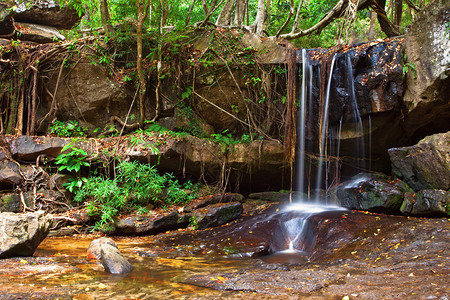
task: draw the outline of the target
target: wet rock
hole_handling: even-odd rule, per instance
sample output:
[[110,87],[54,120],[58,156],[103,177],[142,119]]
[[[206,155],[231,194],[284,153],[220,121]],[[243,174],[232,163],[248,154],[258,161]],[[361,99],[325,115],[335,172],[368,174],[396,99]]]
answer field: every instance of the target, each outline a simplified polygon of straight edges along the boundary
[[219,195],[215,195],[211,196],[206,199],[199,202],[192,206],[191,209],[195,210],[201,208],[205,207],[209,205],[220,203],[238,202],[242,202],[244,200],[244,196],[240,194],[236,193],[225,193],[227,194]]
[[357,175],[350,180],[339,185],[335,189],[334,193],[342,206],[349,209],[364,210],[387,213],[400,213],[400,208],[402,204],[405,192],[412,191],[412,189],[406,184],[398,179],[392,180],[384,174],[368,174],[362,173]]
[[450,92],[450,40],[448,30],[448,24],[450,17],[450,7],[447,1],[433,1],[420,12],[415,22],[409,28],[405,40],[405,54],[409,65],[405,65],[408,71],[406,77],[407,89],[403,100],[408,110],[405,126],[408,135],[417,138],[424,136],[428,132],[440,132],[449,130],[450,110],[449,96]]
[[230,203],[221,203],[208,206],[197,210],[193,213],[193,217],[196,221],[198,229],[205,229],[211,227],[220,226],[236,219],[241,215],[243,211],[243,205],[239,202],[234,202]]
[[101,245],[101,261],[106,271],[112,274],[125,274],[131,272],[133,269],[132,265],[125,259],[117,248],[109,244],[106,243]]
[[400,177],[416,191],[427,189],[437,189],[448,190],[450,186],[450,132],[441,134],[437,134],[423,139],[416,145],[408,147],[396,148],[389,149],[389,153],[393,170],[396,176]]
[[424,190],[417,192],[407,192],[404,197],[404,201],[400,209],[402,213],[409,215],[422,216],[437,216],[450,215],[450,192],[441,190]]
[[0,212],[13,212],[17,213],[22,211],[21,208],[22,204],[21,203],[20,196],[16,193],[5,193],[0,195]]
[[44,210],[32,213],[18,214],[6,212],[0,213],[0,258],[4,258],[16,256],[31,256],[42,241],[48,234],[52,220],[52,216],[44,214]]
[[70,29],[76,25],[81,19],[81,17],[75,9],[70,6],[65,6],[61,7],[58,1],[50,0],[33,0],[19,1],[15,0],[17,7],[14,16],[15,21],[37,24],[51,26],[61,29]]
[[16,29],[20,34],[20,39],[26,41],[30,41],[38,43],[50,43],[65,40],[65,38],[56,28],[49,26],[23,23],[15,22]]
[[0,162],[0,188],[11,187],[17,185],[18,185],[24,181],[24,179],[20,173],[20,170],[18,165],[10,160],[5,159],[1,161]]
[[124,258],[120,252],[116,243],[110,238],[103,237],[98,239],[93,240],[90,244],[87,253],[87,258],[100,260],[102,264],[106,271],[112,274],[125,274],[130,272],[133,268],[131,264]]
[[181,218],[177,212],[174,211],[166,215],[156,215],[148,217],[146,216],[132,216],[117,220],[111,233],[117,234],[138,235],[143,235],[154,234],[167,231],[168,230],[175,230],[179,228],[187,226],[188,222],[186,222],[185,218]]
[[93,240],[92,242],[91,242],[87,251],[87,258],[90,259],[95,259],[100,260],[101,258],[101,246],[104,244],[108,244],[116,248],[118,248],[117,243],[113,240],[110,238],[104,237]]

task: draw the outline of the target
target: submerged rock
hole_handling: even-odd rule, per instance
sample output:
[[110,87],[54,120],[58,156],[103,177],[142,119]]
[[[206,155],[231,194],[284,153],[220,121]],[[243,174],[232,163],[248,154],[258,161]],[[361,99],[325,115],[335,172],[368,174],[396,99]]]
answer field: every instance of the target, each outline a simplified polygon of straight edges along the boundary
[[376,212],[391,213],[400,213],[400,208],[402,204],[405,192],[412,191],[408,185],[398,179],[394,180],[390,180],[388,176],[377,173],[372,174],[362,173],[357,175],[350,180],[341,184],[336,187],[334,192],[343,207],[350,209],[365,210]]
[[20,214],[6,212],[0,213],[0,258],[4,258],[16,256],[31,256],[42,241],[48,234],[52,220],[51,215],[45,215],[44,211],[37,211],[39,212]]
[[423,190],[415,193],[411,192],[405,192],[404,201],[400,209],[402,213],[410,215],[423,216],[431,215],[432,216],[446,215],[450,215],[450,192],[441,190]]
[[416,191],[427,189],[437,189],[448,190],[450,187],[450,132],[428,136],[422,140],[416,145],[408,147],[396,148],[389,149],[389,153],[393,170],[396,176],[400,177]]

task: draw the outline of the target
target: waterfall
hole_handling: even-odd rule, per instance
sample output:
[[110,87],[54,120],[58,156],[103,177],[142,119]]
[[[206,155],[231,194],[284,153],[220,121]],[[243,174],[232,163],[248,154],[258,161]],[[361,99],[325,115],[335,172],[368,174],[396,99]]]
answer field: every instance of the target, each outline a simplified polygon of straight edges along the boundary
[[308,56],[306,54],[306,49],[302,49],[302,77],[301,90],[300,107],[298,129],[298,166],[297,170],[298,184],[298,190],[302,192],[304,191],[305,171],[305,148],[306,138],[305,134],[306,120],[307,83],[313,81],[307,76],[309,75],[307,71],[309,68],[308,64],[309,62]]
[[[327,169],[327,157],[325,145],[326,140],[328,131],[328,115],[330,96],[330,92],[333,73],[334,67],[335,65],[336,55],[334,55],[331,63],[328,81],[325,94],[325,98],[321,123],[321,127],[319,139],[320,143],[319,144],[319,155],[318,168],[315,188],[320,189],[322,185],[322,180],[323,166],[325,163],[325,169]],[[317,202],[319,202],[318,197],[315,197]]]
[[[328,188],[339,183],[341,146],[341,137],[344,131],[350,131],[352,144],[357,160],[362,162],[365,157],[364,128],[357,100],[354,81],[354,74],[350,54],[335,54],[331,61],[329,73],[325,87],[323,103],[313,88],[321,86],[320,82],[314,81],[314,66],[318,66],[309,56],[305,48],[301,51],[302,65],[302,71],[299,108],[297,118],[297,155],[296,159],[297,177],[297,191],[305,192],[305,182],[308,182],[308,197],[299,198],[296,202],[287,207],[286,218],[278,227],[271,248],[271,253],[299,253],[303,255],[307,255],[308,250],[314,242],[315,237],[310,224],[310,217],[322,212],[345,209],[338,206],[333,206],[328,203]],[[311,203],[305,203],[310,198],[311,174],[316,172],[312,188],[319,190],[325,187],[326,193],[321,195],[320,193],[313,194]],[[306,152],[312,155],[317,154],[317,169],[312,171],[312,158],[306,171]],[[339,117],[335,110],[330,122],[330,107],[336,108],[340,104],[333,101],[343,101]],[[371,146],[370,135],[371,120],[369,115],[368,121],[369,133],[369,147]],[[357,164],[356,169],[365,168],[364,164]],[[332,86],[339,90],[340,94],[332,90]],[[336,99],[332,98],[332,94],[342,98]],[[344,63],[345,68],[338,68]],[[337,82],[339,78],[343,79]],[[319,117],[315,117],[318,113]],[[314,139],[314,135],[318,140]]]

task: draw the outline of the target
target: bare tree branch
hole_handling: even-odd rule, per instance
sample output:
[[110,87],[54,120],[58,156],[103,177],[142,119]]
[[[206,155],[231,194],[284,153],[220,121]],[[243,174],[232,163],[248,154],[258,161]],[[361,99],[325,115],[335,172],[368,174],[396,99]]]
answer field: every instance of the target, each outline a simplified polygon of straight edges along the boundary
[[288,17],[284,23],[278,31],[276,35],[277,39],[281,33],[290,21],[292,17],[294,14],[294,1],[292,0],[290,0],[290,11]]
[[317,30],[321,30],[334,20],[334,19],[339,17],[348,4],[348,0],[340,0],[325,16],[322,20],[313,26],[305,30],[303,30],[299,31],[301,32],[284,34],[280,35],[281,38],[290,39],[294,39],[311,34],[312,33]]

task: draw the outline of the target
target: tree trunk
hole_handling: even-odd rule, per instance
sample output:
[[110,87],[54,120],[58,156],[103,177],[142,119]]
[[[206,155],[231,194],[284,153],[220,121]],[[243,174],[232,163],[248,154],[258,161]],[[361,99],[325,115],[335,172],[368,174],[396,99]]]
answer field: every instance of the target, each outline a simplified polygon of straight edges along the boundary
[[236,0],[235,13],[235,17],[234,21],[235,25],[240,27],[242,26],[244,22],[245,10],[245,0]]
[[399,28],[400,28],[402,16],[402,5],[403,1],[401,0],[395,0],[395,25]]
[[145,76],[143,70],[143,60],[142,55],[143,49],[142,51],[143,45],[143,27],[147,13],[148,9],[144,8],[144,3],[140,0],[136,0],[137,12],[137,25],[136,23],[137,31],[137,60],[136,62],[137,66],[137,70],[139,81],[139,106],[140,116],[139,123],[142,128],[145,120],[145,113],[144,98],[146,90],[146,83]]
[[100,7],[101,19],[102,25],[106,33],[112,32],[113,30],[113,28],[111,24],[110,23],[110,17],[107,0],[100,0]]
[[226,26],[231,24],[231,20],[233,8],[234,0],[227,0],[227,1],[222,9],[216,22],[216,25],[224,25]]
[[258,3],[257,14],[254,22],[252,26],[253,28],[253,30],[256,34],[261,35],[264,29],[264,24],[266,17],[266,7],[265,0],[259,0]]

